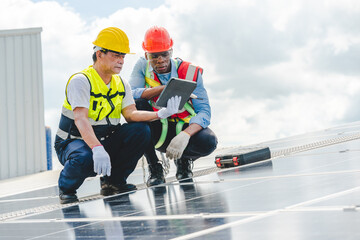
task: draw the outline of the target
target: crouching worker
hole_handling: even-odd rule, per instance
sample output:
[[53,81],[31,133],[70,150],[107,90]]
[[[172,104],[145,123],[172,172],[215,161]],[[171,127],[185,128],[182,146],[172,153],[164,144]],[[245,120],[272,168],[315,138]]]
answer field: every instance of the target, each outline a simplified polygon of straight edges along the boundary
[[[78,201],[76,193],[79,188],[87,177],[100,175],[101,195],[109,195],[136,190],[136,186],[127,182],[127,178],[134,170],[139,159],[143,154],[150,141],[150,130],[147,124],[141,121],[147,121],[160,120],[159,116],[165,118],[173,114],[177,111],[180,101],[179,97],[170,99],[166,108],[160,112],[137,111],[131,91],[130,85],[118,75],[123,67],[125,55],[130,53],[129,42],[126,34],[117,27],[109,27],[101,31],[94,42],[93,65],[71,76],[66,85],[66,97],[62,109],[61,117],[55,141],[55,149],[59,160],[64,167],[60,174],[58,183],[60,203],[64,204]],[[127,123],[120,125],[120,119],[122,113]]]
[[215,150],[217,145],[217,139],[212,130],[208,127],[210,123],[211,111],[208,98],[207,93],[204,87],[202,76],[202,69],[178,58],[172,59],[173,41],[165,28],[154,26],[147,30],[142,46],[145,51],[145,57],[140,58],[134,67],[130,79],[133,95],[136,100],[136,106],[138,110],[159,111],[154,103],[163,90],[168,81],[173,77],[197,82],[197,86],[193,93],[198,97],[188,101],[182,110],[171,116],[160,121],[155,121],[150,123],[152,140],[145,152],[146,159],[149,165],[149,178],[146,185],[150,186],[165,183],[163,169],[155,152],[155,149],[166,153],[167,158],[174,159],[177,167],[176,178],[180,180],[192,178],[192,162],[200,157],[207,156]]

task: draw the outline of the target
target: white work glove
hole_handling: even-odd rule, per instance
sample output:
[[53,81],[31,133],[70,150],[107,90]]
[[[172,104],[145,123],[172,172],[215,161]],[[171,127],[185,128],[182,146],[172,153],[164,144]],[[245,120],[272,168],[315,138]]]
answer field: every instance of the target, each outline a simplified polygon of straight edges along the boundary
[[92,149],[93,155],[94,168],[94,172],[95,172],[100,175],[101,173],[104,177],[105,175],[110,176],[111,174],[111,165],[110,158],[108,154],[102,145],[98,145],[100,146],[97,146]]
[[167,107],[165,108],[160,109],[157,113],[159,118],[164,119],[169,117],[174,114],[178,112],[178,110],[181,100],[181,96],[174,96],[169,99],[167,103]]
[[190,137],[191,136],[187,133],[183,131],[182,130],[179,134],[172,139],[166,150],[166,157],[170,158],[168,159],[173,159],[175,160],[180,159],[183,153],[183,152],[188,144]]

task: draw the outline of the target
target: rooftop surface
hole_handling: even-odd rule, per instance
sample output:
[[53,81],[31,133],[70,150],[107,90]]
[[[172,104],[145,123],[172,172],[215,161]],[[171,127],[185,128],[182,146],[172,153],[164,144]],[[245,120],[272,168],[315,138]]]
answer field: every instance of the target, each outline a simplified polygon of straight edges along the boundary
[[[104,197],[99,195],[100,186],[98,177],[88,179],[79,190],[80,204],[59,205],[57,184],[58,171],[52,171],[19,178],[0,181],[0,239],[243,239],[360,239],[360,155],[360,121],[350,124],[315,132],[249,146],[219,149],[211,155],[195,161],[194,168],[195,177],[191,180],[181,183],[174,179],[175,167],[172,162],[166,184],[162,186],[146,188],[143,180],[147,178],[147,167],[138,167],[128,181],[137,185],[139,190],[126,194]],[[216,155],[236,152],[256,147],[270,147],[271,159],[243,166],[223,169],[217,168],[214,162]]]

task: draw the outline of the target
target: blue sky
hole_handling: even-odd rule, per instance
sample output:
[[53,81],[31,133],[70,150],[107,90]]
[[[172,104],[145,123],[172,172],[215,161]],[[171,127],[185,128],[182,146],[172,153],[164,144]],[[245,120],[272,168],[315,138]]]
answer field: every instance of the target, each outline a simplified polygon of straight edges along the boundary
[[124,79],[128,80],[133,67],[138,58],[144,55],[141,44],[146,29],[154,25],[163,26],[167,28],[174,41],[174,55],[204,68],[204,83],[209,95],[212,109],[211,127],[219,137],[219,146],[247,145],[322,129],[360,119],[360,67],[360,0],[229,0],[225,1],[213,0],[182,0],[150,1],[142,0],[120,1],[77,1],[3,0],[0,12],[0,29],[10,29],[34,27],[42,27],[42,43],[45,113],[45,122],[56,132],[62,103],[64,99],[64,87],[69,76],[91,64],[92,42],[102,28],[116,26],[125,31],[129,38],[131,51],[136,55],[127,56],[124,68],[120,74]]

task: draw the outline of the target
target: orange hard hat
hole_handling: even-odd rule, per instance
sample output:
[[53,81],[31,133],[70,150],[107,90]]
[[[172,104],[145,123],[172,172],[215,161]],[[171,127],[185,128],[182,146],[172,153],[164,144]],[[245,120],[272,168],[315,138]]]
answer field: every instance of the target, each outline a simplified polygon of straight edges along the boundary
[[142,44],[143,49],[147,52],[150,53],[167,51],[171,49],[173,45],[173,41],[168,32],[165,28],[161,27],[154,26],[147,30],[145,34],[144,40]]

